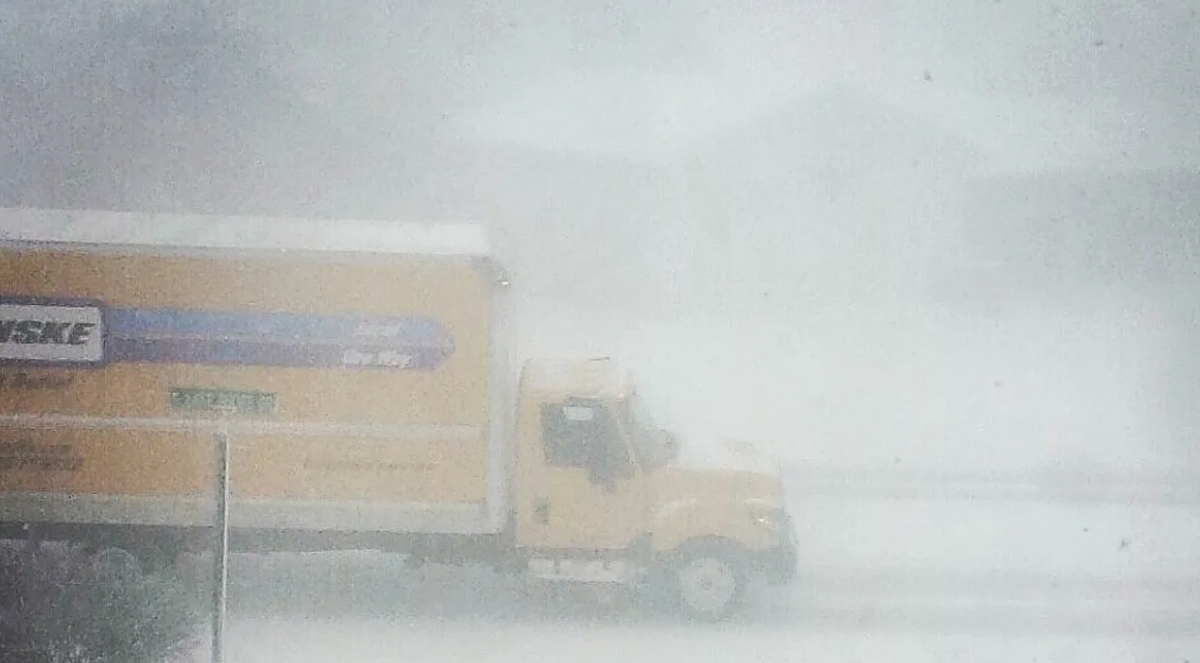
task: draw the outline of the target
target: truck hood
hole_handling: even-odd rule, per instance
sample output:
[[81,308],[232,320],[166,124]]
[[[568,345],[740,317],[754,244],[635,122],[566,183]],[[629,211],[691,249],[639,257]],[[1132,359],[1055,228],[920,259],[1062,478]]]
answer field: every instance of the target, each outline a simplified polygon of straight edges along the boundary
[[745,472],[778,478],[780,474],[780,464],[778,460],[762,452],[754,445],[746,441],[727,438],[716,438],[703,445],[693,445],[685,441],[684,450],[676,464],[683,469],[710,472]]
[[765,473],[734,470],[710,470],[696,469],[679,466],[671,466],[662,469],[657,475],[655,483],[655,501],[661,508],[690,503],[717,500],[739,502],[753,500],[782,505],[784,500],[782,482],[778,474],[772,475]]
[[731,499],[738,501],[759,500],[782,504],[784,498],[782,476],[779,464],[746,442],[722,440],[706,449],[704,454],[689,453],[678,461],[661,469],[657,474],[656,497],[660,505],[684,500]]

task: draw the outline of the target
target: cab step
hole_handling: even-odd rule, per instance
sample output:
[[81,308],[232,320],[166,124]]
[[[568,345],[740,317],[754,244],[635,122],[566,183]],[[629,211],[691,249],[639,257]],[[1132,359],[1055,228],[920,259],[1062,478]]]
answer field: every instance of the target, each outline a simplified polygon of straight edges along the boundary
[[529,558],[528,572],[531,577],[542,581],[593,583],[628,584],[638,579],[642,573],[639,568],[625,560],[591,560],[537,557]]

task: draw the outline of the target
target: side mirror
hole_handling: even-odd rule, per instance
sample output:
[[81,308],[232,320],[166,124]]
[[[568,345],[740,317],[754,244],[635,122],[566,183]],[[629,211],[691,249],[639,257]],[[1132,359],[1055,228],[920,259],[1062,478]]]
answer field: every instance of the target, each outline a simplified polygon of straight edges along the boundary
[[614,453],[613,447],[607,447],[602,454],[598,455],[587,468],[589,479],[594,485],[600,486],[607,492],[615,492],[617,481],[632,478],[634,469],[628,458],[620,454]]
[[588,468],[589,481],[593,484],[602,487],[605,492],[614,492],[616,488],[616,477],[612,476],[612,473],[609,468],[602,468],[593,466]]
[[677,460],[680,450],[680,445],[678,439],[671,433],[667,432],[665,435],[664,444],[668,460]]
[[614,479],[631,479],[634,475],[634,465],[626,458],[612,460],[610,464],[609,473]]

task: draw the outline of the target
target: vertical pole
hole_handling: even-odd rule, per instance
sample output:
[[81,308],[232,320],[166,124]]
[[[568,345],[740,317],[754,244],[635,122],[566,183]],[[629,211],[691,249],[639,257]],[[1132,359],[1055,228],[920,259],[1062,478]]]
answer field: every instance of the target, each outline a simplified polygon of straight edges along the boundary
[[215,462],[215,480],[214,491],[216,503],[215,523],[216,527],[216,545],[214,551],[214,568],[212,606],[212,663],[224,663],[224,634],[226,617],[228,544],[229,525],[228,520],[230,452],[230,441],[228,433],[222,431],[216,434],[214,440]]

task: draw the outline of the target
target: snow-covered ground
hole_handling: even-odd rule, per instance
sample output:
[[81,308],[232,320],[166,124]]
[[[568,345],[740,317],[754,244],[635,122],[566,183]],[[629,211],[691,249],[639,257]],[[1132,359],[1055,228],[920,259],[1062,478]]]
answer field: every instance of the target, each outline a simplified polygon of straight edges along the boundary
[[[704,660],[743,662],[816,662],[901,661],[905,663],[1014,662],[1105,663],[1189,661],[1200,655],[1200,575],[1194,567],[1200,512],[1191,504],[1073,503],[1031,500],[942,498],[904,499],[829,490],[814,493],[792,483],[789,497],[803,546],[798,582],[788,588],[757,588],[742,616],[720,626],[688,625],[637,605],[611,604],[607,608],[579,597],[533,594],[484,570],[429,567],[419,574],[405,570],[401,559],[381,554],[234,556],[226,660],[230,663],[315,663],[319,662],[580,660],[631,663]],[[207,660],[203,647],[195,660]]]
[[374,554],[236,556],[231,575],[231,607],[226,660],[230,663],[573,660],[636,663],[695,660],[848,662],[884,660],[920,663],[1044,661],[1057,663],[1178,662],[1195,660],[1200,650],[1200,574],[1194,573],[1175,536],[1194,534],[1200,526],[1195,508],[1151,507],[1132,518],[1129,507],[950,501],[884,501],[793,495],[804,545],[802,576],[786,589],[759,588],[742,617],[721,626],[687,625],[636,606],[601,607],[565,596],[530,596],[485,571],[429,568],[422,578],[404,570],[400,559]]
[[976,634],[942,633],[921,623],[912,629],[876,630],[810,621],[787,626],[742,627],[702,630],[688,628],[607,624],[546,622],[540,623],[379,619],[341,620],[332,618],[306,621],[255,619],[239,621],[230,632],[231,645],[226,660],[230,663],[278,663],[327,661],[369,663],[401,661],[495,663],[563,660],[587,662],[666,663],[677,661],[727,661],[735,663],[839,663],[887,661],[905,663],[999,663],[1028,662],[1081,663],[1186,662],[1200,650],[1200,639],[1132,638],[1095,633],[1083,635],[1073,632],[1027,634],[1003,625]]

